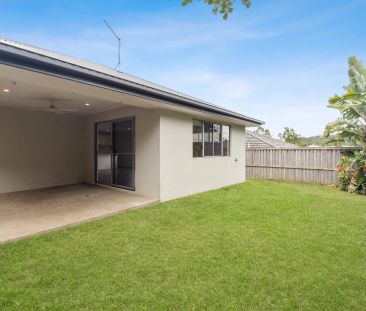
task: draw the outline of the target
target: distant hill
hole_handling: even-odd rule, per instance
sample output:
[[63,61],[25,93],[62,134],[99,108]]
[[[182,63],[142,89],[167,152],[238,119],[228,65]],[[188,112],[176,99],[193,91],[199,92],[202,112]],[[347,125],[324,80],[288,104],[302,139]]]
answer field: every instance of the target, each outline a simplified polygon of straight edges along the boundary
[[328,139],[320,135],[316,135],[318,136],[302,137],[303,142],[304,140],[308,146],[311,145],[316,145],[322,147],[326,144],[326,142]]
[[[314,145],[321,147],[338,146],[338,147],[341,145],[334,143],[330,144],[326,144],[326,143],[329,139],[330,138],[326,138],[320,135],[316,135],[318,136],[302,137],[301,138],[305,143],[306,141],[307,146]],[[350,146],[354,146],[354,145],[350,143],[345,143],[347,144],[343,144],[340,146],[345,146],[349,147]]]

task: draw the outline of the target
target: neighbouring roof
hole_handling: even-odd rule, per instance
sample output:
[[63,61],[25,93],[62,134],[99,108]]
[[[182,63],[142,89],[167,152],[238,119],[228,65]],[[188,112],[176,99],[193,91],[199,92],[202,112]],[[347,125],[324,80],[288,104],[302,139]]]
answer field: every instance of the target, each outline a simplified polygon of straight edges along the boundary
[[212,113],[228,117],[247,122],[247,125],[256,126],[263,124],[264,122],[209,103],[193,97],[162,86],[107,67],[43,49],[37,47],[14,41],[0,38],[0,64],[2,64],[30,70],[97,86],[104,87],[121,92],[147,97],[174,105]]
[[264,135],[249,131],[246,131],[246,148],[255,149],[272,149],[276,148],[281,149],[292,149],[299,148],[299,146],[281,141],[281,140],[277,139]]

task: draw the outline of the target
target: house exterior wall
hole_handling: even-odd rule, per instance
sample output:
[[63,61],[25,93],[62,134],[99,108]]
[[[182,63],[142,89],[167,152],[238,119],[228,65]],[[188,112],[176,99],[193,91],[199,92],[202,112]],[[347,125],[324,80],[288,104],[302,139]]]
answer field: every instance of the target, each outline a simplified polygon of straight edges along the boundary
[[192,121],[194,117],[174,112],[162,111],[160,117],[160,200],[164,201],[233,184],[245,181],[245,143],[244,126],[231,125],[231,153],[230,157],[215,157],[193,158],[192,129]]
[[0,161],[0,193],[19,191],[85,182],[94,184],[95,123],[135,116],[136,155],[135,194],[164,201],[245,181],[245,145],[244,126],[231,125],[231,157],[216,157],[192,158],[192,121],[195,117],[177,112],[162,110],[157,110],[126,106],[119,109],[86,117],[67,115],[59,115],[46,112],[0,107],[0,140],[1,144]]
[[86,181],[89,183],[94,183],[94,170],[95,166],[94,162],[95,134],[95,123],[112,120],[116,120],[128,117],[135,117],[135,151],[136,155],[135,162],[135,189],[134,193],[147,197],[159,199],[160,195],[160,150],[159,146],[160,142],[160,115],[159,110],[145,109],[129,106],[122,108],[94,115],[87,118],[87,129],[86,172]]
[[84,162],[85,120],[80,116],[58,115],[46,112],[4,107],[0,107],[0,193],[4,193],[63,185],[80,183],[84,181]]

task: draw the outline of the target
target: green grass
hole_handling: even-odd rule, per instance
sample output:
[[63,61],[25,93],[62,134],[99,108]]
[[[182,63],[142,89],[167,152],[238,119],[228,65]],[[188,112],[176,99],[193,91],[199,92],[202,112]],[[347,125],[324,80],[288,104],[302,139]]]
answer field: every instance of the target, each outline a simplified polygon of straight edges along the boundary
[[261,181],[251,181],[246,183],[177,200],[126,213],[59,231],[0,246],[0,310],[144,310],[365,310],[366,302],[366,197],[352,195],[321,186]]

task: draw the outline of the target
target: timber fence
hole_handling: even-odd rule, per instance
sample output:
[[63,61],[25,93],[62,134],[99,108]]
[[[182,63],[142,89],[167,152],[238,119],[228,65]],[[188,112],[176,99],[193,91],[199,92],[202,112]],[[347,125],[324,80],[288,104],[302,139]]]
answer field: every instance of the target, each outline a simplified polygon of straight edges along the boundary
[[248,148],[246,151],[247,156],[246,167],[246,176],[250,179],[266,179],[292,181],[322,184],[332,184],[336,183],[338,176],[336,169],[337,165],[347,150],[355,150],[348,148],[313,148],[291,149],[252,149]]

